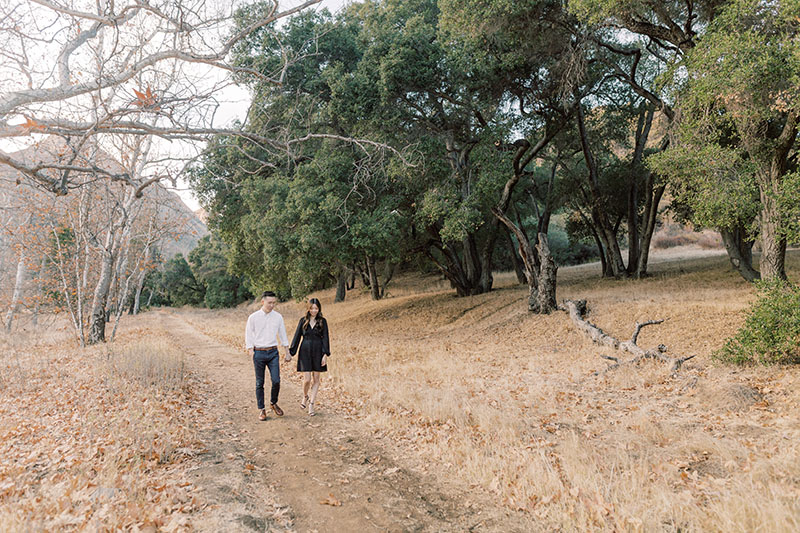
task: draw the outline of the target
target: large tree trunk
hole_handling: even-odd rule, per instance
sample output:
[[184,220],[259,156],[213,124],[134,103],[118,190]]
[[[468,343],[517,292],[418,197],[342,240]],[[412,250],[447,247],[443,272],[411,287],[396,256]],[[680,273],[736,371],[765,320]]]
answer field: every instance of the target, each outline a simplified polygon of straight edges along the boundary
[[665,185],[660,186],[651,191],[652,187],[652,173],[648,180],[648,197],[642,217],[644,225],[641,235],[641,239],[639,249],[639,256],[636,264],[635,277],[639,279],[643,278],[647,273],[649,254],[652,238],[655,228],[658,209],[659,204],[665,190]]
[[636,177],[632,176],[629,184],[627,214],[628,244],[628,258],[627,271],[630,276],[639,270],[638,262],[640,258],[640,246],[638,202],[638,187]]
[[497,240],[500,227],[500,223],[498,219],[494,218],[490,224],[488,237],[480,256],[480,268],[481,274],[478,283],[478,291],[481,293],[491,292],[493,285],[493,268],[492,259]]
[[538,237],[537,251],[540,265],[538,273],[538,284],[537,313],[542,314],[548,314],[557,309],[556,296],[556,283],[557,268],[551,255],[546,234],[539,232]]
[[[781,132],[771,147],[774,151],[768,162],[763,162],[757,174],[761,206],[759,217],[762,250],[759,267],[762,278],[766,280],[778,280],[783,281],[787,279],[785,270],[786,236],[782,233],[784,221],[779,202],[785,194],[782,190],[783,181],[790,168],[790,154],[796,147],[800,111],[793,109],[788,114]],[[748,150],[756,161],[762,153],[760,139],[753,150]]]
[[90,315],[90,323],[88,343],[93,344],[105,341],[106,311],[106,305],[114,271],[114,249],[116,228],[112,222],[107,232],[105,244],[102,250],[100,276],[94,292]]
[[752,282],[761,278],[760,273],[752,266],[752,254],[753,240],[747,238],[746,231],[741,227],[727,229],[721,229],[719,230],[729,258],[730,262],[733,267],[746,281]]
[[597,162],[590,146],[585,124],[585,118],[581,104],[577,104],[576,109],[576,114],[582,149],[587,167],[589,172],[587,177],[589,194],[592,207],[591,217],[606,253],[606,258],[610,271],[614,277],[626,277],[627,273],[616,236],[616,229],[609,218],[603,198],[599,188],[599,172]]
[[477,247],[474,234],[470,234],[463,242],[463,267],[465,272],[468,285],[476,293],[482,292],[480,290],[479,283],[482,273],[480,257]]
[[367,271],[369,279],[370,292],[372,300],[380,300],[382,295],[381,294],[380,286],[377,273],[376,263],[374,258],[366,254],[366,259]]
[[134,315],[139,314],[141,297],[142,291],[149,271],[148,267],[151,255],[151,245],[148,244],[145,251],[144,265],[138,276],[136,288],[130,314]]
[[528,310],[533,313],[542,314],[548,314],[557,308],[556,299],[556,278],[557,268],[551,256],[546,235],[542,233],[538,233],[538,241],[535,252],[525,233],[498,208],[494,208],[493,213],[515,236],[519,243],[519,252],[525,266],[525,274],[529,289]]
[[631,162],[631,172],[629,176],[627,215],[628,237],[628,258],[627,273],[638,277],[647,268],[641,269],[639,263],[642,258],[642,246],[644,245],[641,233],[646,231],[646,225],[649,218],[648,208],[652,199],[653,177],[651,172],[646,173],[644,196],[646,194],[646,202],[645,211],[640,218],[639,211],[639,198],[638,177],[642,171],[641,164],[651,127],[655,109],[653,105],[647,104],[640,107],[638,118],[633,156]]
[[[439,239],[438,230],[434,227],[430,227],[429,232],[432,238],[429,242],[429,248],[426,249],[426,254],[455,289],[458,296],[463,297],[473,294],[474,289],[469,280],[462,265],[462,260],[454,250],[457,243],[444,244]],[[437,257],[433,250],[434,249],[441,253],[442,258]]]
[[337,287],[334,302],[336,303],[345,301],[347,289],[347,284],[350,273],[348,269],[343,266],[339,271],[337,278]]
[[17,265],[14,289],[9,309],[6,316],[5,325],[6,334],[10,332],[12,328],[14,318],[20,307],[23,297],[23,293],[26,275],[26,259],[24,251],[21,250]]
[[90,316],[90,325],[88,343],[93,344],[105,341],[106,311],[106,304],[111,283],[113,268],[113,256],[111,251],[104,251],[101,266],[101,276],[95,289]]
[[786,238],[780,234],[780,227],[781,215],[777,199],[770,190],[763,190],[767,187],[762,186],[761,199],[760,226],[760,234],[762,249],[759,265],[760,274],[764,280],[786,280],[785,264]]

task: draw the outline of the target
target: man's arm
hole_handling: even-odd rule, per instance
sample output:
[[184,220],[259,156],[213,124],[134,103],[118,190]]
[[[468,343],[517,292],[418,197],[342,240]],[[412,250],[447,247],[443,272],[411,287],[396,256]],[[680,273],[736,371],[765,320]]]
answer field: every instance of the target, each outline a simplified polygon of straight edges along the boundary
[[284,321],[282,316],[280,316],[278,331],[279,345],[284,347],[284,356],[286,361],[290,361],[291,357],[289,350],[289,343]]
[[253,333],[252,317],[248,317],[245,329],[245,347],[247,352],[252,352],[254,346],[253,342],[254,332]]

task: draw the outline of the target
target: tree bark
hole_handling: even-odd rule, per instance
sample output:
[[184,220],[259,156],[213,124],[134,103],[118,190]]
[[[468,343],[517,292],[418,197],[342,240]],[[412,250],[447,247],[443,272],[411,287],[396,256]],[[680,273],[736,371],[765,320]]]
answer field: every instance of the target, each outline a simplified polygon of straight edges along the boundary
[[141,296],[148,271],[148,265],[151,255],[151,247],[148,243],[145,253],[144,267],[139,274],[135,293],[131,310],[131,314],[135,315],[139,313],[140,307]]
[[665,190],[666,186],[662,185],[652,190],[652,185],[651,181],[653,177],[651,172],[648,182],[648,197],[643,215],[644,228],[641,233],[641,243],[639,247],[639,257],[636,264],[635,277],[639,279],[646,277],[651,243],[656,224],[656,220],[659,204]]
[[541,314],[548,314],[557,309],[556,296],[556,283],[557,268],[551,255],[546,234],[538,233],[538,240],[537,249],[540,266],[538,274],[538,294],[537,303],[538,309],[534,311]]
[[26,277],[26,259],[24,251],[21,249],[17,265],[14,289],[9,309],[6,316],[5,325],[5,332],[10,333],[16,313],[17,313],[21,304],[23,297],[24,286]]
[[500,227],[500,221],[495,217],[492,221],[488,230],[489,234],[480,256],[480,270],[481,274],[478,283],[478,291],[481,293],[486,293],[491,291],[493,286],[493,266],[492,261]]
[[508,246],[509,252],[514,270],[516,275],[517,281],[520,284],[526,283],[525,273],[518,255],[512,238],[510,232],[506,230],[505,233],[506,239]]
[[345,301],[347,289],[347,283],[350,276],[350,272],[345,268],[341,268],[338,274],[337,279],[337,287],[335,296],[334,303],[342,302]]
[[382,296],[376,268],[375,259],[367,254],[366,257],[367,273],[369,277],[369,282],[371,298],[374,300],[380,300]]
[[[112,249],[103,249],[102,256],[100,277],[95,289],[90,315],[90,325],[88,343],[93,344],[105,341],[106,311],[106,304],[112,279],[114,258]],[[109,231],[109,239],[111,235],[111,231]]]
[[386,289],[393,278],[397,268],[397,264],[386,259],[384,267],[384,277],[381,283],[380,294],[382,299],[385,295]]
[[777,200],[774,196],[762,188],[761,199],[760,226],[760,234],[762,249],[759,264],[759,269],[763,280],[779,280],[783,281],[787,279],[785,268],[786,239],[780,233],[780,227],[781,216]]
[[39,318],[42,300],[43,292],[42,288],[43,280],[42,278],[44,274],[47,263],[47,257],[45,254],[41,260],[38,273],[36,277],[36,293],[32,321],[32,325],[37,328]]
[[745,230],[739,227],[728,229],[720,229],[719,231],[726,249],[731,264],[736,271],[747,281],[752,282],[761,278],[760,273],[752,266],[752,249],[754,241],[747,239]]
[[576,113],[581,145],[588,171],[588,186],[592,208],[592,220],[596,227],[598,235],[604,246],[609,269],[614,277],[625,277],[627,273],[616,237],[616,232],[608,217],[599,187],[599,172],[597,162],[590,146],[585,124],[585,118],[581,104],[577,104]]

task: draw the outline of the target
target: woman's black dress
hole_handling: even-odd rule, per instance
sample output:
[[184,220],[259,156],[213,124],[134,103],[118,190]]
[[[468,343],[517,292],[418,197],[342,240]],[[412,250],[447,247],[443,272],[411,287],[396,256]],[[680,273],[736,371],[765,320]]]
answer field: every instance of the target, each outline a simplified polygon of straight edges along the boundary
[[289,351],[291,355],[295,355],[299,349],[299,354],[297,362],[297,370],[301,372],[327,372],[327,366],[322,366],[322,359],[323,355],[330,355],[330,348],[327,321],[323,318],[319,320],[313,329],[310,325],[304,330],[303,326],[305,318],[301,318],[296,329]]

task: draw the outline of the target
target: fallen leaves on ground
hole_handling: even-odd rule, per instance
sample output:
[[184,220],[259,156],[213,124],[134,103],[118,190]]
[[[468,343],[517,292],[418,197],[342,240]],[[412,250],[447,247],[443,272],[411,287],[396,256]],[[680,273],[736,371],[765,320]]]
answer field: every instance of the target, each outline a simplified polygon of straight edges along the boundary
[[320,500],[320,504],[333,506],[336,507],[341,506],[342,504],[334,495],[333,493],[329,493],[329,495],[324,499]]
[[16,352],[10,347],[4,347],[0,364],[0,372],[5,378],[0,393],[0,520],[4,530],[145,530],[149,527],[164,531],[187,531],[191,529],[191,515],[204,506],[196,487],[184,477],[194,458],[204,449],[191,425],[192,390],[190,381],[173,390],[157,389],[128,378],[113,370],[113,354],[102,353],[100,349],[71,350],[53,346],[41,353]]

